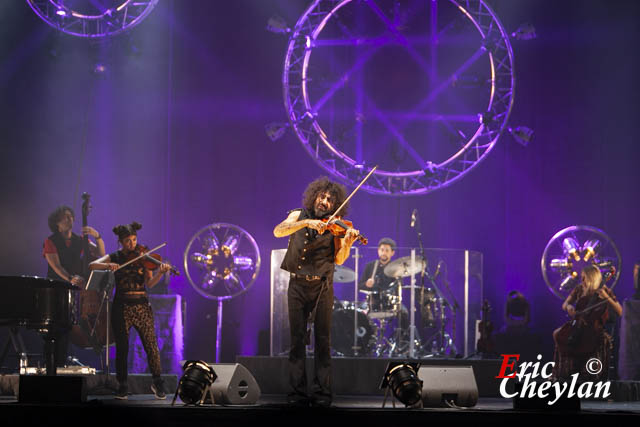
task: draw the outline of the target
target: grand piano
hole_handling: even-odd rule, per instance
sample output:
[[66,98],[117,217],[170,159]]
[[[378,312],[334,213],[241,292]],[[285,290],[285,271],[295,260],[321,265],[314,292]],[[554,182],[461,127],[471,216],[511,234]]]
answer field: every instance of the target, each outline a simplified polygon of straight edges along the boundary
[[69,283],[46,278],[31,276],[0,276],[0,326],[16,327],[21,326],[38,331],[45,341],[44,354],[47,375],[56,375],[56,355],[55,346],[60,337],[67,333],[72,326],[73,291],[79,288]]

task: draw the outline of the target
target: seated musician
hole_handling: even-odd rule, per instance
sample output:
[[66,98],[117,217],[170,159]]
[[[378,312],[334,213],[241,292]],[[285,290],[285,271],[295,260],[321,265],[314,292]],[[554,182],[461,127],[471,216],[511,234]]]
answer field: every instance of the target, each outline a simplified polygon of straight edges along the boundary
[[377,292],[388,292],[394,283],[395,279],[384,274],[384,269],[391,260],[395,253],[396,245],[395,241],[390,238],[386,237],[380,240],[378,244],[378,259],[370,262],[366,265],[359,281],[359,289]]
[[127,362],[129,346],[129,331],[133,326],[138,333],[148,358],[149,367],[153,377],[153,382],[151,388],[157,399],[165,399],[166,395],[161,377],[161,366],[152,310],[147,297],[146,289],[155,286],[166,272],[170,271],[171,265],[162,263],[157,269],[156,275],[139,262],[135,262],[122,268],[118,267],[142,253],[137,240],[137,232],[142,226],[137,222],[127,225],[118,225],[112,229],[117,236],[122,249],[104,256],[90,264],[91,270],[110,270],[115,271],[116,288],[111,317],[116,346],[116,375],[119,385],[116,395],[116,399],[127,399],[128,394],[127,375]]
[[[560,328],[556,329],[553,334],[555,344],[554,361],[554,378],[568,380],[572,374],[578,373],[580,379],[592,381],[606,380],[608,376],[608,369],[612,346],[612,339],[605,329],[605,325],[612,315],[619,317],[622,313],[622,308],[611,289],[602,284],[602,275],[600,270],[597,266],[589,265],[582,270],[580,283],[563,302],[562,307],[572,319]],[[599,374],[589,374],[586,364],[591,358],[597,358],[602,364],[602,369]]]
[[[397,246],[395,240],[384,236],[378,243],[378,259],[370,262],[366,265],[359,280],[359,289],[365,291],[373,291],[368,299],[369,311],[390,311],[394,309],[387,299],[398,293],[398,283],[395,282],[395,278],[387,276],[384,272],[385,267],[390,263],[394,255]],[[401,308],[401,328],[405,331],[408,327],[408,312],[404,304]]]

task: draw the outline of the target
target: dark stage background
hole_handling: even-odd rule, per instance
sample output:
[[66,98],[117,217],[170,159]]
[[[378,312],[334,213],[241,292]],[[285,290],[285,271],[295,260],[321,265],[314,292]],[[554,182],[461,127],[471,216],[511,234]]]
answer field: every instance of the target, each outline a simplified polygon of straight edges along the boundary
[[[276,12],[293,25],[308,2],[286,0],[182,1],[162,0],[148,18],[129,33],[108,43],[90,42],[56,32],[37,17],[24,1],[0,3],[0,129],[3,149],[0,157],[1,209],[0,275],[45,275],[46,263],[42,256],[42,242],[49,232],[45,218],[59,204],[71,204],[80,220],[81,192],[91,193],[94,207],[88,221],[104,235],[108,251],[116,250],[116,239],[110,230],[115,225],[136,220],[144,224],[138,239],[152,246],[167,240],[165,255],[182,269],[182,254],[192,234],[207,224],[226,221],[243,227],[258,241],[263,268],[250,291],[224,305],[222,361],[232,361],[236,355],[267,354],[267,342],[258,338],[269,329],[269,262],[271,249],[286,247],[286,240],[273,238],[272,229],[290,209],[298,206],[306,183],[324,174],[291,133],[273,143],[264,134],[265,123],[287,120],[282,101],[281,74],[287,38],[265,31],[268,18]],[[632,1],[578,1],[504,0],[491,2],[506,28],[512,31],[523,22],[532,22],[539,38],[526,42],[513,41],[517,81],[511,123],[535,128],[536,136],[526,149],[505,134],[486,160],[465,178],[446,189],[420,197],[394,198],[358,193],[353,201],[350,217],[372,242],[388,234],[402,246],[418,245],[408,222],[413,208],[420,209],[426,247],[472,249],[484,253],[484,290],[495,307],[494,319],[499,325],[506,292],[517,288],[533,302],[532,324],[547,338],[545,353],[550,354],[552,330],[564,321],[559,300],[548,291],[540,273],[540,258],[547,241],[560,229],[578,223],[602,228],[617,243],[623,258],[623,270],[616,292],[620,299],[632,295],[631,267],[639,257],[637,224],[640,145],[637,141],[639,56],[638,51],[640,2]],[[216,303],[200,297],[182,276],[170,279],[169,291],[183,295],[187,302],[185,358],[214,360]],[[106,65],[104,73],[93,72],[96,62]]]

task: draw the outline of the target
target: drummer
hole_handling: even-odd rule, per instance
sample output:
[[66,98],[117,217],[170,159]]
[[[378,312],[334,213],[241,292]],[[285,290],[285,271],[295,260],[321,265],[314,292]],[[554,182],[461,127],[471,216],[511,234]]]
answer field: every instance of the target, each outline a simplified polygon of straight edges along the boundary
[[396,243],[392,238],[384,237],[378,242],[378,259],[370,262],[365,266],[363,273],[360,277],[359,284],[359,289],[376,293],[386,293],[392,291],[394,287],[394,283],[395,279],[384,274],[384,269],[391,260],[395,253],[396,247]]
[[388,237],[384,237],[378,243],[378,259],[367,264],[359,281],[359,290],[371,292],[368,299],[369,309],[369,313],[374,312],[389,312],[400,309],[400,328],[405,333],[409,326],[408,317],[408,311],[404,305],[398,307],[392,303],[395,299],[392,296],[397,295],[399,282],[397,282],[395,278],[388,276],[384,273],[385,268],[391,261],[395,253],[397,246],[395,241]]

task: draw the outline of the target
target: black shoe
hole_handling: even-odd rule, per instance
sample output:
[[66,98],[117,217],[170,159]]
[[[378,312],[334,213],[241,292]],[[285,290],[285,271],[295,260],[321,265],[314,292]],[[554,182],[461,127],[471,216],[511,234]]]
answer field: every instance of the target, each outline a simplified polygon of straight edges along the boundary
[[128,398],[128,388],[127,383],[124,383],[120,384],[116,393],[115,394],[115,398],[121,400],[127,400]]
[[310,403],[308,396],[301,394],[293,392],[294,393],[289,393],[287,396],[287,404],[291,406],[298,407],[308,407]]
[[332,401],[332,400],[331,396],[323,395],[314,395],[311,400],[311,407],[327,408],[331,407]]
[[152,386],[151,384],[151,389],[157,399],[162,400],[166,399],[166,394],[164,388],[164,382],[162,379],[158,378],[154,380]]

